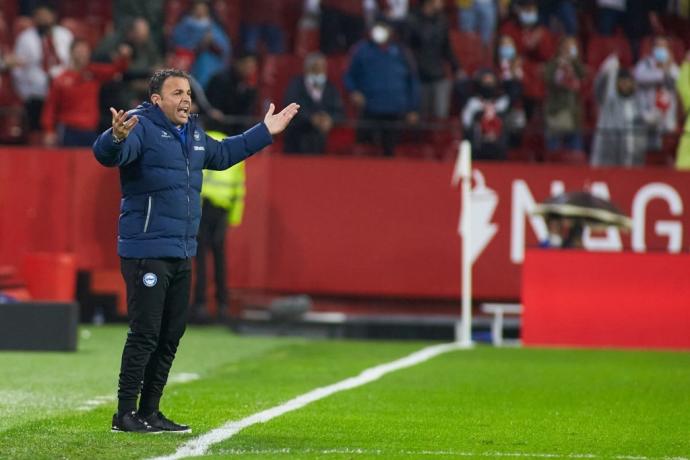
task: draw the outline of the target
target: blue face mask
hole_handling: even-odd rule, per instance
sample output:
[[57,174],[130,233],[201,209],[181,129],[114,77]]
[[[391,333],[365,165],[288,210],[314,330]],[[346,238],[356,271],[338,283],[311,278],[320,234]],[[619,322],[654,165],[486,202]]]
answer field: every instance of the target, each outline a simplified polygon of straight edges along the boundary
[[653,55],[656,61],[660,63],[664,63],[668,61],[669,57],[669,53],[667,48],[660,46],[658,46],[653,49]]
[[516,52],[515,47],[511,45],[503,45],[499,47],[499,55],[501,59],[506,60],[512,60],[515,58]]
[[520,22],[524,25],[530,26],[536,24],[536,23],[538,19],[538,15],[536,11],[521,11],[519,14]]

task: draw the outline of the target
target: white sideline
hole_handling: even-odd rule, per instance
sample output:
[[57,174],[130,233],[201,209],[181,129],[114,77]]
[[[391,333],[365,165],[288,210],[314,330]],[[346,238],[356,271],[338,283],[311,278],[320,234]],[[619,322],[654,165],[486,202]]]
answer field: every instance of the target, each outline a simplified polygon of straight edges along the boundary
[[258,423],[264,423],[285,413],[299,409],[311,403],[329,396],[335,393],[358,387],[377,380],[389,373],[416,365],[442,354],[450,351],[468,348],[455,343],[432,346],[422,349],[403,358],[367,369],[358,375],[325,387],[318,388],[290,400],[282,404],[249,416],[240,420],[228,422],[222,426],[184,444],[172,455],[154,458],[150,460],[171,460],[204,455],[211,446],[230,438],[245,428]]

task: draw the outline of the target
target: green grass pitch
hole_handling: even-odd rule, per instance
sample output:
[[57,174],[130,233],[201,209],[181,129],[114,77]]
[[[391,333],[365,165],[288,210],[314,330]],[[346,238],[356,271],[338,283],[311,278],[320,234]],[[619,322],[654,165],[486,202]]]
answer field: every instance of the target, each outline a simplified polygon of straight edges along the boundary
[[[452,351],[415,366],[388,374],[376,381],[351,390],[340,392],[265,423],[252,426],[209,448],[208,458],[334,458],[411,458],[583,458],[633,460],[690,458],[690,353],[614,351],[518,349],[479,347],[471,350]],[[197,380],[169,385],[161,407],[171,418],[193,425],[193,435],[135,435],[109,432],[109,422],[115,407],[114,394],[125,327],[83,328],[78,353],[0,352],[0,459],[115,459],[146,458],[172,454],[185,442],[223,424],[275,406],[303,393],[359,374],[362,370],[403,357],[430,344],[419,342],[318,341],[295,338],[238,337],[221,328],[191,328],[184,337],[172,374],[198,375]]]

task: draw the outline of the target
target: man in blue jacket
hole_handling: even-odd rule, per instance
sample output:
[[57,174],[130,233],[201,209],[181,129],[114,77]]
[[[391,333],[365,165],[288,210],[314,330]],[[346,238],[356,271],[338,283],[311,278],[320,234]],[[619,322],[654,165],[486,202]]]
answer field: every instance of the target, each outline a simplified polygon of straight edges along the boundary
[[169,69],[156,72],[151,79],[149,86],[150,101],[129,112],[112,109],[112,127],[100,135],[93,147],[96,159],[105,166],[119,166],[122,195],[118,234],[118,253],[121,258],[121,271],[126,284],[130,328],[123,351],[118,388],[118,412],[113,416],[112,431],[153,433],[162,431],[191,432],[190,428],[167,419],[159,410],[159,404],[178,345],[185,329],[191,282],[191,258],[196,254],[197,246],[196,238],[201,214],[202,169],[224,170],[243,160],[272,143],[272,136],[283,131],[298,111],[299,105],[291,104],[276,115],[272,103],[263,121],[241,135],[227,138],[220,142],[213,140],[197,124],[197,116],[190,113],[192,103],[189,76],[181,70]]
[[397,142],[398,132],[404,127],[404,123],[414,124],[418,121],[419,93],[419,82],[413,57],[408,51],[394,40],[392,29],[387,23],[379,21],[371,29],[369,39],[363,40],[354,47],[350,64],[344,77],[345,86],[355,107],[360,110],[360,122],[357,136],[358,142],[373,143],[382,147],[384,156],[392,156]]

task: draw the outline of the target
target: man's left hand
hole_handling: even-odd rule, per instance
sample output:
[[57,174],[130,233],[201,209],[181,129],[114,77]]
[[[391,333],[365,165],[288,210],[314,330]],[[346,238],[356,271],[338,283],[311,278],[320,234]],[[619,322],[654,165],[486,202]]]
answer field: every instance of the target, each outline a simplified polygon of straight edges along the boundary
[[291,103],[280,112],[274,115],[275,105],[271,103],[264,119],[264,121],[271,135],[275,135],[281,133],[287,126],[297,113],[300,107],[297,103]]

